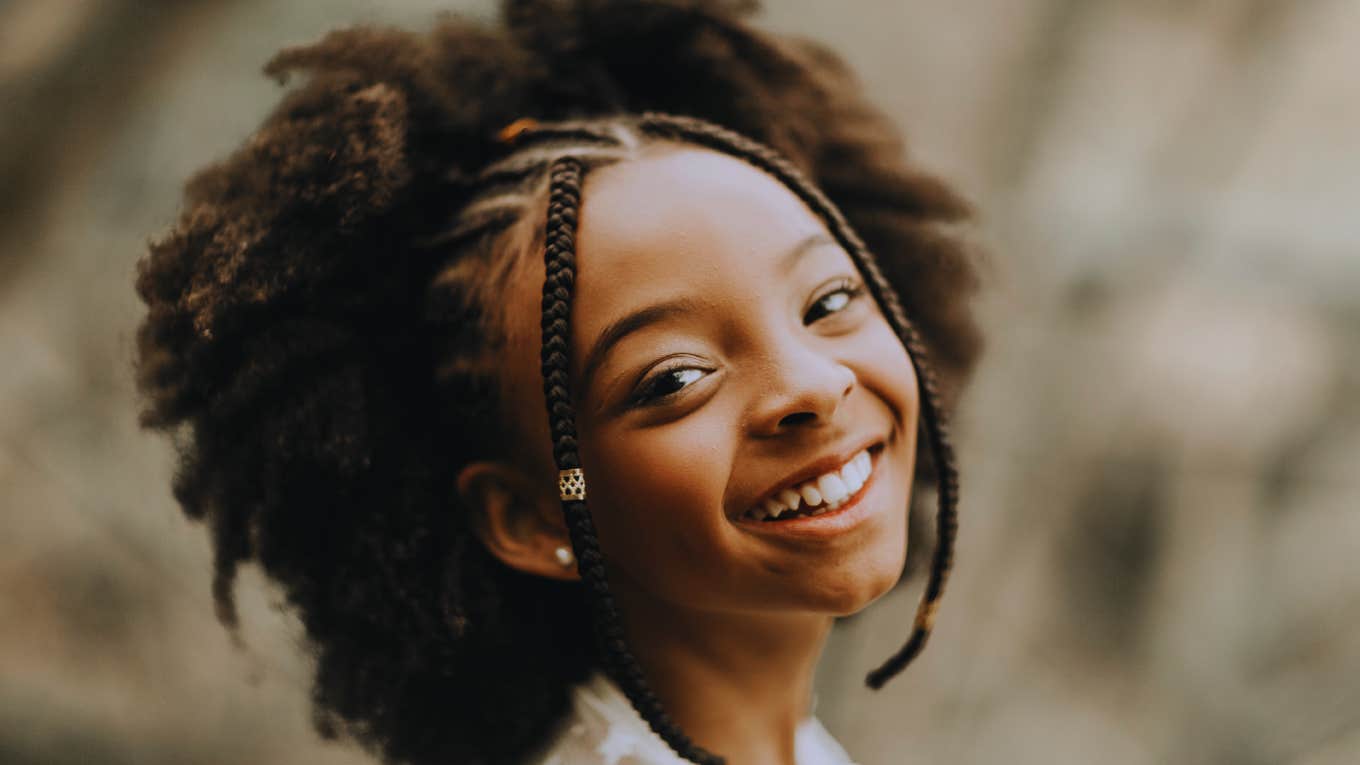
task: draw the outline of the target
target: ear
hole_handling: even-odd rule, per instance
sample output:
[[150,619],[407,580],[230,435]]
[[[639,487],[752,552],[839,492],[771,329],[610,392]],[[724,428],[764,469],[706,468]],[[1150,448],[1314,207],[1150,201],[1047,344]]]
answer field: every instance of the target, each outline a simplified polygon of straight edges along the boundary
[[572,549],[558,498],[537,485],[521,470],[504,462],[478,461],[464,466],[457,475],[456,486],[463,505],[469,513],[473,532],[492,555],[514,570],[556,580],[578,580],[579,576],[574,562],[565,566],[559,561],[558,548]]

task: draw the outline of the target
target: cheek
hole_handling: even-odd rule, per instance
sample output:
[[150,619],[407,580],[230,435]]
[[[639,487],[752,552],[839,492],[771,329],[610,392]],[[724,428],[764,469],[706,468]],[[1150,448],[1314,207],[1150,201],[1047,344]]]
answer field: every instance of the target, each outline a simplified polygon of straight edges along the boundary
[[905,347],[885,320],[881,319],[867,329],[858,348],[860,382],[891,410],[899,426],[907,433],[914,432],[919,408],[918,380],[910,357]]
[[[582,452],[588,475],[591,508],[605,552],[635,578],[665,591],[665,578],[715,556],[724,535],[723,497],[732,461],[732,440],[716,411],[710,416],[693,416],[663,427],[614,433],[582,434]],[[689,566],[676,565],[676,561],[688,561]]]

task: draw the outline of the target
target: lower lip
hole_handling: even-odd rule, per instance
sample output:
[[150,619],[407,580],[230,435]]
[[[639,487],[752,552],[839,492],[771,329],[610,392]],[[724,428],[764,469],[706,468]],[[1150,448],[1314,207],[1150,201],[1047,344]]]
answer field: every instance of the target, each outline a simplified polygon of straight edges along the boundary
[[790,536],[810,538],[829,537],[844,533],[868,519],[872,514],[871,509],[864,504],[863,499],[875,484],[878,476],[878,457],[883,451],[878,449],[878,454],[871,452],[871,471],[865,482],[856,492],[837,508],[819,515],[795,518],[779,521],[758,521],[742,518],[738,524],[754,532],[776,536]]

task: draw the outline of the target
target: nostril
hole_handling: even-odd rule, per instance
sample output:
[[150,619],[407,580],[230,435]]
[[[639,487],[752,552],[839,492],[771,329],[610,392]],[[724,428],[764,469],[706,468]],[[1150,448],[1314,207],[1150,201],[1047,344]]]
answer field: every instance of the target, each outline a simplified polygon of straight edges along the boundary
[[811,412],[798,412],[786,416],[780,420],[780,426],[789,426],[798,425],[815,419],[816,415]]

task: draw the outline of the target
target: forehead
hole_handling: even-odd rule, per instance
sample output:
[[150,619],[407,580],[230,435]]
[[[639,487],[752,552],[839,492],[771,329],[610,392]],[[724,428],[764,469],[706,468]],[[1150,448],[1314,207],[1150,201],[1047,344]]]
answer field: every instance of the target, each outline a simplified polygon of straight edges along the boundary
[[719,299],[725,294],[748,293],[774,276],[777,257],[809,236],[826,230],[820,221],[795,194],[773,177],[737,158],[706,149],[664,144],[652,147],[639,158],[601,168],[588,175],[583,189],[576,244],[577,298],[572,315],[578,338],[592,338],[604,323],[630,309],[682,296]]

